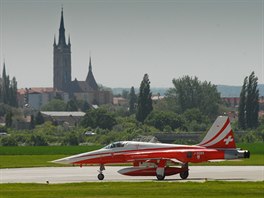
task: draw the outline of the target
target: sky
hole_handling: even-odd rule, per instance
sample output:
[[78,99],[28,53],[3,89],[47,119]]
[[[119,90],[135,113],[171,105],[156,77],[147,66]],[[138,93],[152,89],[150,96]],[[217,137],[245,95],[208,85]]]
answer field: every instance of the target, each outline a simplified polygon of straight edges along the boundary
[[15,76],[18,82],[18,88],[41,87],[53,87],[53,49],[54,35],[58,39],[61,10],[63,5],[64,17],[65,35],[71,39],[72,63],[72,79],[85,80],[87,74],[90,54],[92,59],[93,73],[97,82],[107,87],[139,87],[145,73],[149,75],[151,87],[173,87],[172,79],[181,77],[185,75],[196,76],[202,81],[209,81],[214,84],[231,85],[242,85],[244,78],[254,71],[259,80],[259,84],[264,84],[264,61],[263,24],[264,0],[155,0],[97,0],[0,0],[0,72],[5,61],[7,72],[11,77]]

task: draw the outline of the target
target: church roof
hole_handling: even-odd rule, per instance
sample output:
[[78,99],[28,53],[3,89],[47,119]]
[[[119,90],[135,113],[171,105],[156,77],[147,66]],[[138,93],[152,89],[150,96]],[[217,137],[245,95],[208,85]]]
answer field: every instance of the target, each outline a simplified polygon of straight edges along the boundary
[[89,69],[86,79],[86,83],[94,90],[98,90],[98,86],[95,79],[93,74],[92,71],[91,57],[90,56],[89,65]]
[[86,92],[93,91],[95,90],[91,87],[89,85],[86,81],[78,81],[76,78],[73,82],[72,80],[70,84],[68,87],[68,91],[71,93],[77,93]]

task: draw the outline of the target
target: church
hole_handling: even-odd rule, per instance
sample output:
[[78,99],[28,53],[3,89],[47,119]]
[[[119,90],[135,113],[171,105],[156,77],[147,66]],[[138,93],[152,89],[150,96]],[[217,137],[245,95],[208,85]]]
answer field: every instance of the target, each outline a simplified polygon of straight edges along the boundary
[[91,56],[89,59],[89,64],[87,76],[84,81],[79,81],[75,78],[72,82],[71,69],[71,44],[69,36],[66,44],[64,23],[63,10],[62,8],[60,22],[58,43],[56,41],[56,37],[54,37],[53,52],[53,87],[54,91],[60,91],[68,93],[70,98],[74,98],[78,100],[83,100],[87,102],[92,105],[98,105],[112,103],[113,97],[112,92],[108,90],[104,90],[100,87],[98,85],[93,74],[92,69]]

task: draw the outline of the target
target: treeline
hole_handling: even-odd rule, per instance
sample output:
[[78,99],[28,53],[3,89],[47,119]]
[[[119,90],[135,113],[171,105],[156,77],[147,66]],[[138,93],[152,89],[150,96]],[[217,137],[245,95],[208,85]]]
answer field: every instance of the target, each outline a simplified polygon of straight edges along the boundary
[[[83,108],[86,114],[78,125],[74,127],[62,126],[48,122],[43,123],[43,119],[39,119],[40,115],[37,115],[34,120],[35,128],[31,130],[26,130],[18,132],[10,128],[8,130],[11,136],[0,137],[0,145],[72,145],[87,144],[100,144],[104,145],[114,141],[128,140],[132,140],[141,136],[152,136],[158,132],[171,132],[175,133],[182,132],[206,131],[211,125],[218,115],[222,115],[229,110],[221,101],[219,92],[217,92],[216,86],[206,81],[202,82],[196,77],[184,76],[178,79],[173,79],[173,87],[167,91],[165,99],[151,100],[152,95],[150,85],[150,80],[148,74],[145,74],[140,84],[139,94],[136,94],[133,86],[127,94],[129,101],[128,105],[115,106],[110,104],[101,106],[97,109],[90,108],[85,102],[81,101],[72,100],[66,103],[58,99],[52,101],[43,108],[44,109],[53,111],[64,110],[74,111]],[[237,140],[243,142],[264,142],[264,119],[257,121],[257,126],[250,128],[248,123],[246,130],[241,137],[236,137]],[[256,78],[252,73],[252,77],[247,77],[245,81],[245,94],[240,94],[245,96],[245,104],[252,104],[248,98],[253,98],[249,95],[256,92],[254,87],[258,83]],[[244,130],[237,122],[233,122],[233,129],[241,131]],[[244,113],[248,112],[249,107],[243,107]],[[87,131],[92,132],[91,135],[84,135]],[[177,143],[184,143],[179,139]],[[193,144],[198,142],[186,142]]]
[[6,73],[5,62],[3,66],[2,76],[0,79],[0,103],[6,104],[12,106],[12,107],[16,107],[18,106],[17,97],[17,82],[15,77],[11,78],[13,79],[11,81],[10,78]]
[[238,113],[238,124],[241,129],[252,128],[257,128],[257,127],[259,123],[258,119],[259,107],[259,91],[257,87],[258,85],[258,79],[255,75],[253,71],[249,77],[245,77],[244,81],[240,95],[240,99]]

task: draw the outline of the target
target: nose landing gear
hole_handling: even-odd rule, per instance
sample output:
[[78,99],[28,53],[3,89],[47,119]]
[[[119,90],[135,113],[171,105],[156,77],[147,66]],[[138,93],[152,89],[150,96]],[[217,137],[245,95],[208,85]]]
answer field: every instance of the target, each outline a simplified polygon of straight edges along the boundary
[[99,180],[103,180],[104,178],[103,170],[105,170],[104,164],[100,164],[100,168],[98,172],[99,172],[98,177],[97,175],[98,179]]

